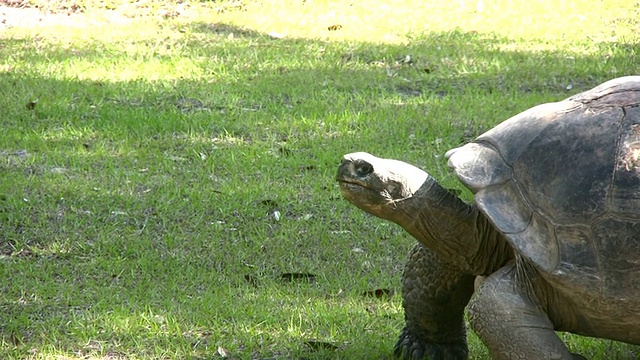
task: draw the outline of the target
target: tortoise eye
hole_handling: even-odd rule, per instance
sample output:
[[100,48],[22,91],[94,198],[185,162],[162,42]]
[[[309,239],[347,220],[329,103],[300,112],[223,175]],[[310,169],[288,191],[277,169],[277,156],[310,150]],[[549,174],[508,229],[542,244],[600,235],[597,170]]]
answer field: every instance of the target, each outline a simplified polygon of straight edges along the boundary
[[360,177],[363,177],[368,175],[372,173],[374,169],[372,165],[366,162],[361,162],[356,165],[355,170],[356,174]]

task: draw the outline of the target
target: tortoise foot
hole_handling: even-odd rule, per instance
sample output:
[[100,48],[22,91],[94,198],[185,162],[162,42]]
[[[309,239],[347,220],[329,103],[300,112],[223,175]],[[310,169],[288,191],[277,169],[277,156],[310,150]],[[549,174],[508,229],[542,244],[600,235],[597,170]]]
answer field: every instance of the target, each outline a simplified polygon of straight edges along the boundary
[[399,358],[405,360],[466,360],[468,357],[468,348],[465,340],[457,343],[430,343],[418,337],[405,327],[402,331],[398,340],[394,348],[394,355]]

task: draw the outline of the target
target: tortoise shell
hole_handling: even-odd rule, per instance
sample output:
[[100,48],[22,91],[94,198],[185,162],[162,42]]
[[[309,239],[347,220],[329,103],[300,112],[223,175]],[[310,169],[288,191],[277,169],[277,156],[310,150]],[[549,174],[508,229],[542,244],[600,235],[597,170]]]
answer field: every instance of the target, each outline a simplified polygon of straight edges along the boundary
[[497,229],[503,233],[519,255],[533,263],[548,280],[586,291],[598,290],[603,297],[633,300],[640,291],[640,76],[630,76],[611,80],[593,89],[573,96],[563,101],[537,106],[507,120],[463,147],[451,150],[447,155],[450,166],[459,178],[475,195],[475,203]]

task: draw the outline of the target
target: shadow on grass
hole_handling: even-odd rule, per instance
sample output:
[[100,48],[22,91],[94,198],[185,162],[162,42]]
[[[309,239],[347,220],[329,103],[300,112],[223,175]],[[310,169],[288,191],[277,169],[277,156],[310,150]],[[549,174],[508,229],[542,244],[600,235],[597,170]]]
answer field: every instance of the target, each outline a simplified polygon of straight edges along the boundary
[[[2,286],[3,335],[19,352],[51,343],[68,351],[87,350],[86,335],[115,352],[126,352],[140,332],[148,346],[174,347],[194,356],[211,356],[219,345],[248,357],[244,349],[266,355],[303,352],[301,344],[310,337],[327,338],[338,344],[348,340],[363,358],[379,358],[382,350],[387,354],[402,321],[402,313],[384,301],[359,296],[373,288],[396,288],[398,277],[410,239],[344,203],[332,181],[341,154],[361,149],[435,168],[446,174],[440,154],[512,115],[538,103],[561,99],[612,78],[637,72],[637,49],[631,44],[599,43],[594,56],[557,51],[507,51],[511,41],[488,34],[455,32],[426,34],[412,40],[408,46],[279,38],[226,24],[193,23],[183,30],[193,35],[177,56],[153,50],[134,61],[118,44],[100,43],[66,49],[52,47],[35,55],[31,40],[3,39],[0,53],[13,55],[0,74],[4,128],[0,143],[0,169],[5,175],[0,187],[0,253],[9,278]],[[120,66],[133,68],[160,61],[176,67],[186,60],[196,72],[149,73],[132,77],[106,75],[104,80],[93,74],[91,65],[117,72]],[[317,273],[317,283],[305,287],[277,283],[274,279],[284,272]],[[127,327],[117,312],[160,314]],[[297,298],[307,298],[319,310],[298,310]],[[55,70],[78,66],[75,77]],[[167,330],[167,317],[176,323],[174,330]],[[215,334],[203,329],[226,329],[227,333]],[[46,333],[51,331],[64,340],[51,340]],[[358,332],[375,324],[365,338]],[[336,321],[353,324],[343,331]],[[90,323],[87,334],[77,329]],[[257,286],[243,279],[259,279]]]

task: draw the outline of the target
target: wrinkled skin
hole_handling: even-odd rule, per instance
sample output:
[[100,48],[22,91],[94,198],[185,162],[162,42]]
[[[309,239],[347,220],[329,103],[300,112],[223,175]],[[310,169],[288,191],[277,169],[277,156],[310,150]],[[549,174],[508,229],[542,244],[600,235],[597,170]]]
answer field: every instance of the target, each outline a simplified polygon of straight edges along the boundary
[[464,310],[473,292],[473,286],[474,276],[462,273],[458,268],[447,262],[418,242],[411,251],[403,273],[402,285],[403,305],[405,312],[405,325],[395,346],[394,351],[396,356],[411,359],[466,359],[468,355],[464,317]]

